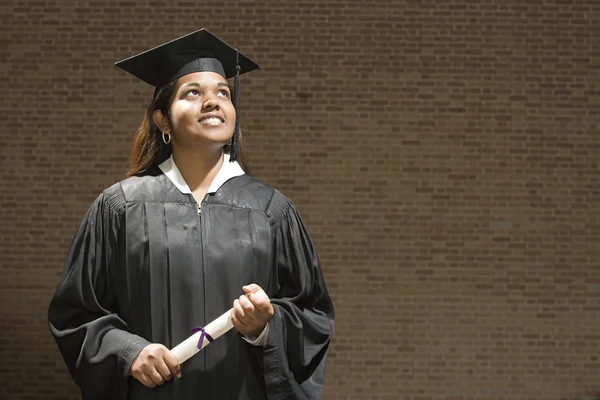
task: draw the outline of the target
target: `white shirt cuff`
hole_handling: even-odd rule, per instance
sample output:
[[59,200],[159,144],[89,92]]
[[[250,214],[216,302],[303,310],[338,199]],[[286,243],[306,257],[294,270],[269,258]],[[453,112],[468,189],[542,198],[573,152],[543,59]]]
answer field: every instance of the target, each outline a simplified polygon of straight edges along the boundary
[[254,337],[246,335],[243,335],[243,339],[250,344],[256,346],[263,346],[266,344],[268,336],[269,330],[269,324],[268,321],[265,327],[258,337]]

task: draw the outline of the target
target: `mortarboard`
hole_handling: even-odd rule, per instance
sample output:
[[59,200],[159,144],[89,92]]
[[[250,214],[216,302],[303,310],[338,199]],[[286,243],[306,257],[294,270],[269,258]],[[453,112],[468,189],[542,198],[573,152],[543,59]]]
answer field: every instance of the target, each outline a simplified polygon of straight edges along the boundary
[[235,76],[234,87],[234,104],[237,116],[231,149],[230,161],[235,161],[237,157],[239,130],[239,94],[240,88],[239,75],[260,68],[257,64],[207,30],[201,29],[115,63],[115,66],[124,70],[141,80],[157,88],[190,73],[206,71],[215,72],[227,79]]
[[227,79],[237,75],[236,65],[240,66],[239,75],[260,68],[257,64],[207,30],[201,29],[178,38],[118,62],[115,65],[156,88],[181,77],[189,73],[205,71],[217,72]]

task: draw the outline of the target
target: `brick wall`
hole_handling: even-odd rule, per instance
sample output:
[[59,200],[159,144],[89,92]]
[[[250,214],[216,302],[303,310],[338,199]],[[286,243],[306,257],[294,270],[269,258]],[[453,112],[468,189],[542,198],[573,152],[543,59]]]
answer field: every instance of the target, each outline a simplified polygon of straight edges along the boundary
[[71,237],[89,204],[101,190],[124,176],[130,141],[153,90],[111,66],[115,61],[205,26],[256,59],[264,69],[243,78],[243,127],[254,176],[279,188],[297,203],[316,242],[337,313],[337,330],[328,367],[326,399],[484,400],[489,399],[592,399],[600,393],[600,129],[600,4],[597,0],[563,1],[364,1],[354,0],[226,2],[211,6],[192,1],[87,1],[3,0],[0,6],[0,88],[1,92],[0,253],[0,399],[75,399],[79,397],[46,326],[46,307],[59,277]]

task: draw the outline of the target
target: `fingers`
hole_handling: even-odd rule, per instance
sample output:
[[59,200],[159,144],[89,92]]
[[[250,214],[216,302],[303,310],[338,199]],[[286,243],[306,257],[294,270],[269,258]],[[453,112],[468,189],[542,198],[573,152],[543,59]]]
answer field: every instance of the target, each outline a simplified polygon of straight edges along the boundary
[[157,362],[155,365],[156,370],[160,376],[163,381],[167,381],[171,380],[172,376],[171,370],[170,369],[165,362],[163,356],[163,359],[157,360]]
[[154,369],[153,371],[148,371],[150,372],[145,373],[145,375],[149,376],[152,381],[155,385],[162,385],[165,381],[158,370]]
[[257,336],[263,331],[267,323],[274,315],[274,310],[267,295],[259,285],[251,284],[243,287],[245,294],[241,296],[233,302],[233,311],[231,316],[231,320],[235,328],[244,335]]
[[233,313],[238,320],[242,321],[246,318],[246,314],[240,304],[239,298],[233,301]]
[[243,295],[239,297],[238,302],[244,313],[246,317],[255,321],[258,319],[255,315],[257,311],[255,307],[248,297],[244,295]]
[[248,293],[246,297],[249,298],[248,299],[259,312],[267,314],[270,307],[270,300],[262,290],[257,293]]
[[274,310],[269,298],[266,294],[263,289],[259,286],[255,284],[251,284],[243,287],[243,288],[246,293],[246,296],[257,310],[261,313],[265,315],[270,319],[274,314]]
[[236,299],[233,304],[232,321],[233,324],[236,329],[243,334],[247,334],[250,330],[250,327],[247,325],[252,321],[247,318],[246,314],[240,304],[239,299]]
[[245,324],[244,324],[240,321],[238,316],[236,314],[235,306],[234,309],[231,315],[231,320],[233,325],[239,332],[243,334],[247,334],[249,331]]
[[269,301],[268,297],[262,288],[258,285],[254,283],[250,284],[242,287],[242,288],[245,293],[247,298],[250,299],[252,303],[256,306],[264,306],[265,301]]
[[260,319],[260,317],[254,306],[252,304],[249,299],[242,295],[240,298],[235,300],[233,304],[234,313],[239,322],[247,326],[255,325]]
[[150,344],[143,349],[134,361],[131,370],[131,375],[145,386],[151,388],[161,385],[172,379],[173,375],[181,377],[181,368],[178,359],[164,346],[160,344]]
[[144,367],[143,375],[149,378],[155,385],[155,386],[160,385],[171,379],[171,374],[168,368],[165,363],[161,360],[155,360],[155,362],[147,364]]
[[146,374],[141,374],[140,376],[136,376],[136,380],[137,379],[145,386],[149,388],[154,388],[158,385]]
[[164,362],[171,372],[172,375],[181,378],[181,366],[178,359],[177,358],[171,351],[167,351],[163,358]]
[[245,293],[255,293],[259,291],[260,290],[262,290],[260,286],[254,283],[251,283],[251,284],[244,286],[243,286],[242,290],[243,289]]

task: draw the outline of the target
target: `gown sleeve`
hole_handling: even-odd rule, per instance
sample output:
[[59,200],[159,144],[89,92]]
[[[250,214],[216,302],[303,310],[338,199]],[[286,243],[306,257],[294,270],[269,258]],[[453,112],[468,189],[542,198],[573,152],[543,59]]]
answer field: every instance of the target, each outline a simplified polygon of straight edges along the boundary
[[119,232],[122,219],[124,199],[108,189],[100,195],[88,210],[72,240],[66,263],[55,294],[50,303],[48,313],[49,326],[70,373],[81,390],[84,399],[124,399],[127,394],[127,378],[131,364],[140,351],[150,342],[129,332],[128,325],[119,317],[110,277],[109,266],[121,263],[121,259]]
[[325,368],[328,347],[334,331],[334,312],[333,305],[326,288],[318,257],[311,239],[294,205],[288,200],[280,218],[271,225],[274,249],[275,281],[275,296],[270,297],[276,314],[269,323],[269,335],[263,350],[263,370],[268,400],[293,399],[317,399],[321,397],[324,388]]

